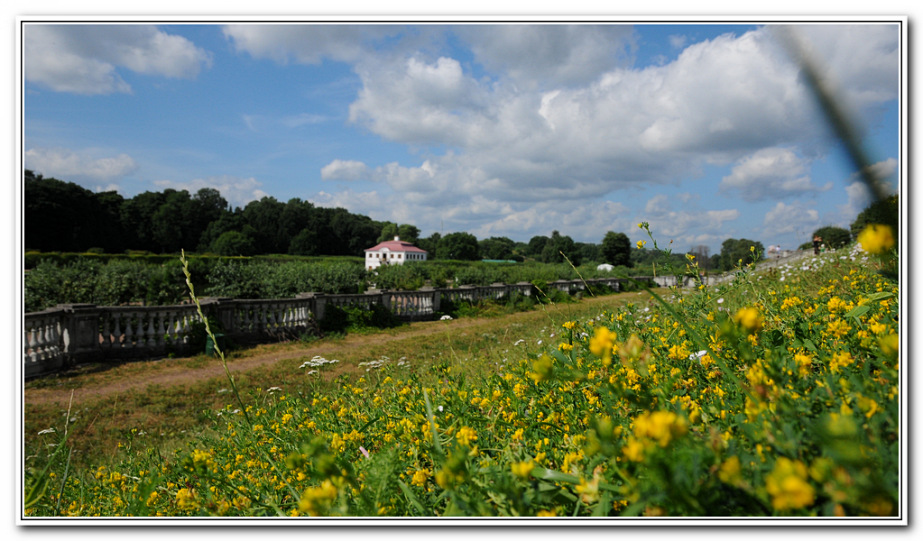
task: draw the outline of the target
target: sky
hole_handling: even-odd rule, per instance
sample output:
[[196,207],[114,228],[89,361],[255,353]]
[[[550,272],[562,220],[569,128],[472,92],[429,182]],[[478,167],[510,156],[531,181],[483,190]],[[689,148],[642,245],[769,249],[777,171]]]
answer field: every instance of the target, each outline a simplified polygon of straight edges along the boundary
[[[79,22],[31,23],[23,25],[23,167],[97,191],[116,190],[126,198],[148,190],[217,188],[234,208],[269,195],[282,202],[294,198],[419,228],[422,236],[464,231],[482,239],[495,236],[521,241],[557,231],[579,242],[600,243],[607,231],[625,232],[633,242],[648,239],[637,223],[647,222],[659,244],[680,252],[704,245],[717,254],[725,238],[745,238],[794,250],[823,225],[847,227],[871,200],[839,142],[833,137],[789,52],[780,45],[780,25],[754,19],[703,24],[696,21],[615,18],[584,24],[516,22],[497,24],[450,19],[424,24],[387,19],[311,24],[282,18],[282,22],[134,20],[129,24]],[[867,18],[791,25],[853,116],[876,170],[894,193],[901,187],[902,41],[899,23]]]

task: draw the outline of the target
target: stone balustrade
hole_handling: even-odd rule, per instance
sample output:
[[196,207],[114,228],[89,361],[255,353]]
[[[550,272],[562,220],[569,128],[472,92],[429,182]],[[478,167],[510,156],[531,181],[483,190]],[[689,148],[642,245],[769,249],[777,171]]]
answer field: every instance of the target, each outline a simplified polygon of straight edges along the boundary
[[[28,378],[56,372],[66,367],[86,362],[153,358],[190,353],[190,333],[200,320],[194,305],[100,307],[90,304],[68,304],[24,315],[23,342],[24,377]],[[444,302],[477,302],[484,299],[501,300],[517,293],[526,296],[537,295],[532,283],[524,282],[516,284],[494,284],[487,286],[463,286],[455,288],[423,288],[417,291],[373,291],[361,294],[339,294],[303,293],[288,299],[257,299],[203,298],[199,301],[206,316],[217,321],[221,334],[237,343],[254,343],[295,338],[316,328],[316,322],[323,319],[327,306],[371,308],[374,304],[384,306],[399,318],[409,321],[431,319],[439,313]],[[549,286],[571,294],[583,290],[590,284],[603,285],[619,291],[628,279],[603,278],[599,279],[552,282]]]

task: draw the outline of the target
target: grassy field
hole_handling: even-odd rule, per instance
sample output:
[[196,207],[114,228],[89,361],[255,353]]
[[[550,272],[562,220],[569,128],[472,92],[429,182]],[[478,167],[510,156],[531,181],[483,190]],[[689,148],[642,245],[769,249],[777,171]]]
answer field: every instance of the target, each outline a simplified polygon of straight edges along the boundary
[[[51,427],[60,428],[70,408],[69,443],[74,452],[71,461],[83,467],[93,461],[123,457],[126,437],[141,432],[148,447],[175,448],[202,429],[209,430],[208,413],[227,405],[229,383],[218,359],[199,355],[194,357],[129,363],[113,366],[89,365],[60,376],[52,376],[28,382],[25,387],[25,440],[30,455],[40,456],[44,438],[37,434]],[[417,322],[386,330],[373,330],[317,340],[266,345],[227,354],[228,364],[243,395],[258,396],[263,389],[278,388],[291,392],[304,391],[305,371],[298,367],[318,354],[342,361],[324,373],[324,380],[311,382],[314,389],[330,385],[337,376],[357,378],[367,370],[363,365],[384,359],[403,360],[424,378],[433,365],[451,363],[458,371],[476,373],[526,349],[525,342],[514,348],[516,341],[525,340],[531,349],[540,347],[539,340],[563,321],[592,318],[605,308],[614,308],[647,295],[637,292],[586,299],[578,303],[544,304],[529,312],[507,314],[498,309],[480,309],[482,316],[448,321]]]
[[26,516],[296,517],[301,516],[573,516],[578,517],[723,516],[769,517],[856,516],[895,517],[901,507],[900,426],[899,288],[888,261],[852,248],[760,274],[743,271],[734,282],[719,287],[623,294],[491,319],[422,323],[385,332],[306,344],[292,344],[232,355],[225,364],[205,358],[123,366],[113,370],[31,385],[26,391]]

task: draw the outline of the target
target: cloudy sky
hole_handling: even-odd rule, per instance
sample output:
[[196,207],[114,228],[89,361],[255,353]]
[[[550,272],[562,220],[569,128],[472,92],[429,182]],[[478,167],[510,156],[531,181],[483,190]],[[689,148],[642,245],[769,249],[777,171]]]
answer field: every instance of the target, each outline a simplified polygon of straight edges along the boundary
[[[23,26],[24,112],[23,166],[97,191],[116,190],[126,198],[147,190],[217,188],[234,207],[268,195],[284,202],[294,197],[420,228],[423,235],[467,231],[481,238],[504,236],[521,241],[556,230],[581,242],[600,242],[607,231],[623,231],[634,241],[644,239],[636,224],[646,220],[662,245],[672,239],[678,252],[703,244],[716,254],[726,238],[747,238],[794,249],[822,225],[848,226],[870,198],[824,122],[798,68],[779,41],[778,26],[748,20],[738,24],[656,23],[560,24],[373,24],[217,24],[27,24]],[[901,155],[901,26],[882,21],[872,24],[839,21],[795,27],[862,127],[865,143],[880,174],[898,191]]]

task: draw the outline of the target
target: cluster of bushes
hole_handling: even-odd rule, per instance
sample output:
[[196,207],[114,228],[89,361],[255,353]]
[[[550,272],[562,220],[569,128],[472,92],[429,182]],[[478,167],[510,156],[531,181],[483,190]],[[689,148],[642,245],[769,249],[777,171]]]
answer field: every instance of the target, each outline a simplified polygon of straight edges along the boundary
[[[107,263],[89,258],[81,258],[63,265],[51,260],[41,262],[26,274],[24,282],[24,307],[26,312],[33,312],[64,303],[88,303],[104,306],[114,306],[132,304],[159,305],[179,304],[189,298],[179,258],[169,259],[160,264],[149,264],[137,261],[112,260]],[[199,295],[248,299],[293,297],[299,293],[311,291],[333,294],[356,293],[365,289],[365,273],[361,265],[349,262],[315,262],[297,261],[275,262],[260,260],[241,261],[213,258],[190,258],[190,270]]]
[[[452,261],[413,262],[402,265],[384,266],[372,272],[365,271],[359,258],[294,258],[290,257],[228,258],[209,256],[190,257],[190,268],[199,295],[246,299],[265,298],[291,298],[302,292],[318,292],[330,294],[361,293],[369,286],[393,290],[416,290],[426,285],[434,287],[529,282],[535,284],[545,284],[558,280],[590,279],[602,276],[628,276],[628,269],[621,266],[610,272],[598,271],[594,264],[576,268],[566,264],[504,264]],[[180,262],[176,256],[78,254],[45,254],[29,253],[27,257],[24,298],[25,312],[39,311],[62,303],[88,303],[104,306],[135,304],[156,305],[178,304],[186,300],[188,295]]]

